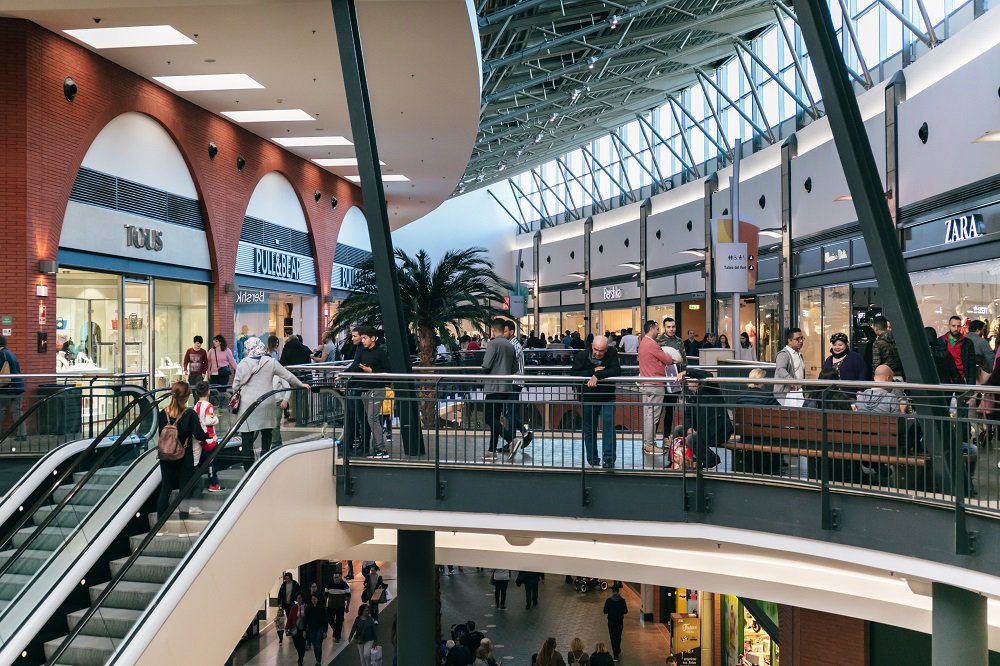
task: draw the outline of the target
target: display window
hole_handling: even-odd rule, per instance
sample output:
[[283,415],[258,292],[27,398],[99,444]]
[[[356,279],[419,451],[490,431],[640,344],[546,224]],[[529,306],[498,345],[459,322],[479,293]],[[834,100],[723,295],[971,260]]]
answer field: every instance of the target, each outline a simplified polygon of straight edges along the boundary
[[925,326],[933,327],[939,335],[945,334],[949,317],[956,315],[964,319],[977,319],[987,322],[995,343],[1000,326],[1000,263],[993,261],[946,267],[912,274],[913,286],[920,314]]
[[56,326],[57,330],[56,371],[149,373],[155,377],[157,386],[162,387],[182,378],[181,365],[182,354],[197,334],[207,341],[213,336],[209,328],[209,289],[207,285],[131,276],[126,277],[93,271],[64,268],[57,275]]
[[752,339],[751,343],[755,344],[758,360],[762,361],[773,362],[778,352],[783,346],[782,316],[780,304],[781,298],[779,294],[762,294],[757,297],[757,319],[756,342]]
[[611,309],[599,310],[595,312],[595,328],[603,333],[606,332],[612,332],[619,334],[622,329],[632,328],[634,332],[638,332],[641,327],[641,322],[638,321],[640,315],[638,306],[633,308]]
[[279,355],[283,347],[285,338],[293,334],[302,335],[304,344],[311,348],[317,346],[318,316],[318,298],[313,296],[254,289],[240,289],[237,293],[237,303],[234,309],[234,338],[236,342],[234,353],[241,356],[245,336],[259,337],[266,344],[268,337],[273,334],[279,338]]
[[647,307],[646,320],[655,320],[658,324],[662,325],[663,319],[669,317],[676,319],[676,304],[671,303],[669,304],[655,305]]
[[779,666],[779,649],[775,638],[764,628],[767,623],[774,628],[778,627],[777,604],[763,601],[752,601],[752,609],[741,601],[739,597],[722,594],[720,599],[722,647],[721,666]]

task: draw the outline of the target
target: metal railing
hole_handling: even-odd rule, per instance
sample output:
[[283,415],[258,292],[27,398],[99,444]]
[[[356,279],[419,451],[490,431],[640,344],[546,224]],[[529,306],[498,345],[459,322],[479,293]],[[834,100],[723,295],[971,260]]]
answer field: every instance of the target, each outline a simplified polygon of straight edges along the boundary
[[0,456],[38,456],[69,440],[95,436],[95,432],[114,417],[127,402],[130,393],[145,390],[149,374],[141,373],[52,373],[5,375],[6,383],[0,391]]
[[[351,493],[351,464],[433,465],[438,472],[450,466],[577,471],[582,477],[609,472],[679,475],[686,489],[691,485],[692,510],[704,510],[705,480],[725,476],[764,483],[801,484],[823,492],[824,525],[832,529],[838,520],[828,498],[833,491],[887,496],[952,508],[960,528],[967,510],[1000,517],[1000,387],[967,385],[929,385],[906,383],[838,382],[722,376],[668,383],[659,378],[616,377],[599,382],[610,392],[597,399],[580,376],[501,376],[440,373],[434,375],[341,373],[338,379],[346,385],[348,422],[342,449],[344,492]],[[409,427],[398,418],[405,403],[416,403],[420,435],[398,436]],[[643,418],[653,421],[644,437]],[[373,431],[382,422],[385,438]],[[385,396],[385,386],[394,389],[391,398]]]

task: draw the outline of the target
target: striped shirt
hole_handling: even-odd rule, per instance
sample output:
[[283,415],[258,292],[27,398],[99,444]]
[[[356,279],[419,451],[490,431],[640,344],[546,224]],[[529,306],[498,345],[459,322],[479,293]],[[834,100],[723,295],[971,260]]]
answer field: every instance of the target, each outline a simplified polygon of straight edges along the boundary
[[515,352],[516,366],[516,374],[521,375],[525,375],[525,364],[523,347],[518,337],[515,335],[510,340]]

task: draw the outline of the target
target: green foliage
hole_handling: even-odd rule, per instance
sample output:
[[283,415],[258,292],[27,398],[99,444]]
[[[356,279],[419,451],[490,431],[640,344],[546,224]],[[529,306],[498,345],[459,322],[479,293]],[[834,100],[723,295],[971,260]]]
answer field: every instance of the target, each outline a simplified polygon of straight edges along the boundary
[[[417,333],[423,357],[427,348],[432,348],[434,333],[448,335],[449,325],[455,333],[461,330],[461,322],[468,321],[480,328],[487,328],[490,320],[500,312],[497,307],[504,299],[510,286],[496,272],[486,250],[481,247],[447,252],[437,264],[433,265],[427,252],[421,249],[412,257],[400,248],[395,251],[397,277],[404,317],[411,331]],[[382,325],[382,318],[373,260],[359,267],[359,275],[355,282],[356,291],[346,298],[331,323],[331,329],[340,330],[355,324]]]

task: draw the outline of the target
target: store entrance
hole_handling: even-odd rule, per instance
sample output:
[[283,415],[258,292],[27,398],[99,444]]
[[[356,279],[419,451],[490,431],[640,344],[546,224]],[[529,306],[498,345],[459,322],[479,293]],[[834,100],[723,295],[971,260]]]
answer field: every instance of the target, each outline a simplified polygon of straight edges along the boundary
[[150,291],[151,286],[149,280],[126,277],[124,283],[124,367],[126,373],[148,373],[150,368]]

